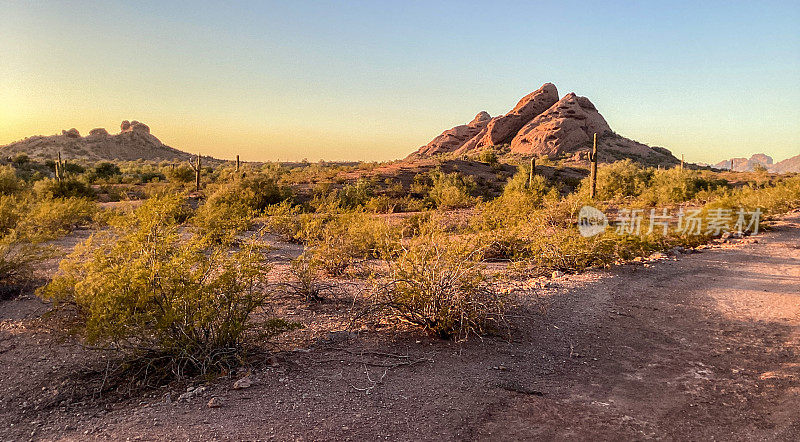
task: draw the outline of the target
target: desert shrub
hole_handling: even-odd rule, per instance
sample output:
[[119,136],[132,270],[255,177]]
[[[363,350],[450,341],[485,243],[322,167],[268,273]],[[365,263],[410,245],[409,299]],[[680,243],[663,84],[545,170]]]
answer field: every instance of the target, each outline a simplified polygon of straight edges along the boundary
[[82,165],[66,161],[65,160],[63,164],[64,170],[67,174],[80,174],[84,173],[86,169],[82,166]]
[[34,245],[18,237],[15,233],[0,235],[0,300],[8,299],[18,294],[27,285],[31,283],[35,265],[41,261],[50,257],[50,250],[40,246]]
[[292,261],[289,268],[289,272],[294,279],[287,284],[289,292],[307,302],[317,302],[325,299],[336,292],[337,287],[335,283],[331,283],[325,282],[321,274],[320,262],[306,255],[302,255]]
[[428,198],[437,208],[444,209],[462,208],[474,206],[478,200],[470,195],[475,186],[474,179],[455,173],[446,174],[442,172],[438,171],[431,174],[432,184],[428,194]]
[[109,162],[100,162],[93,168],[93,173],[97,178],[102,179],[108,179],[118,175],[122,174],[121,170],[119,166],[113,163]]
[[477,258],[481,252],[474,245],[434,230],[423,234],[401,247],[387,250],[386,256],[389,268],[387,282],[380,284],[375,290],[375,301],[377,306],[387,309],[392,315],[401,320],[421,327],[443,338],[466,338],[471,334],[483,334],[503,324],[507,305],[506,299],[494,289],[491,283],[483,273]]
[[25,185],[24,181],[17,177],[15,169],[13,167],[9,166],[0,165],[0,195],[11,195],[19,192],[24,189]]
[[346,213],[310,216],[304,218],[299,237],[305,241],[306,247],[304,254],[326,272],[332,275],[341,275],[350,266],[360,260],[378,257],[381,249],[393,234],[393,228],[384,220],[375,217],[365,212],[350,212]]
[[169,181],[174,182],[183,183],[187,183],[191,182],[195,180],[195,171],[190,167],[186,165],[179,165],[179,166],[171,168],[167,170],[166,175]]
[[224,237],[229,237],[249,228],[255,212],[250,206],[248,201],[237,193],[238,187],[228,184],[221,187],[211,194],[205,203],[198,207],[192,223],[207,234],[220,240]]
[[[637,197],[645,190],[652,177],[653,172],[652,169],[646,169],[629,159],[619,161],[598,167],[597,186],[597,198],[602,200],[621,199],[628,197]],[[588,177],[582,182],[581,191],[588,194],[588,190],[590,186]]]
[[342,207],[349,209],[353,209],[365,206],[369,200],[373,197],[373,189],[371,184],[367,180],[359,179],[356,183],[350,184],[343,187],[339,193],[339,199]]
[[762,187],[750,185],[735,189],[731,189],[712,200],[705,208],[721,208],[735,210],[741,208],[749,210],[761,209],[766,214],[774,214],[786,212],[800,206],[800,174],[792,177],[778,179]]
[[13,159],[12,158],[12,163],[16,166],[24,166],[30,162],[30,159],[28,155],[23,153],[18,153],[20,154],[15,155]]
[[160,172],[154,171],[146,171],[148,172],[143,172],[139,175],[141,183],[160,182],[165,180],[166,176]]
[[10,195],[4,195],[0,194],[0,237],[6,234],[10,230],[16,227],[25,210],[21,197]]
[[92,201],[81,198],[59,198],[51,199],[47,198],[38,200],[31,195],[12,196],[0,195],[0,237],[13,230],[17,236],[31,242],[39,242],[52,239],[66,233],[76,226],[92,222],[99,211],[97,204]]
[[118,350],[129,358],[155,360],[157,369],[177,376],[221,370],[236,363],[245,348],[245,337],[250,331],[268,336],[286,329],[287,323],[275,320],[257,322],[252,316],[256,310],[267,305],[269,294],[265,284],[266,268],[261,254],[254,245],[246,245],[234,252],[223,246],[211,245],[201,237],[182,235],[175,220],[184,203],[180,197],[151,198],[129,216],[120,219],[113,231],[97,234],[78,247],[60,266],[55,278],[38,292],[43,298],[55,300],[57,306],[72,308],[87,343]]
[[264,225],[264,230],[279,237],[285,241],[297,241],[302,225],[300,218],[301,209],[297,206],[293,206],[290,202],[285,201],[281,203],[269,206],[265,209],[264,213],[265,217],[263,221]]
[[727,181],[719,179],[705,178],[699,172],[677,168],[661,170],[653,170],[651,178],[646,187],[641,190],[638,199],[642,204],[647,206],[680,203],[696,199],[703,191],[705,198],[709,198],[709,195],[719,189],[728,188]]
[[34,192],[41,198],[95,198],[95,193],[85,182],[72,178],[66,178],[61,180],[50,179],[46,179],[38,181],[34,184]]

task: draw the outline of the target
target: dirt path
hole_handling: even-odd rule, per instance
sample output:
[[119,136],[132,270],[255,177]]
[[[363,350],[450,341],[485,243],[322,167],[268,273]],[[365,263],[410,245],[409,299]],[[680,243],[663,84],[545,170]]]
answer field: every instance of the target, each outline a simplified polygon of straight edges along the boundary
[[[629,265],[557,280],[557,288],[547,289],[548,308],[545,314],[523,310],[516,321],[513,342],[495,338],[456,344],[407,334],[383,332],[333,333],[309,348],[281,354],[278,362],[252,373],[253,387],[234,391],[229,381],[217,381],[198,397],[180,401],[165,401],[166,390],[115,404],[89,400],[66,406],[35,409],[36,398],[53,393],[47,374],[76,367],[81,358],[74,348],[56,347],[45,360],[32,362],[25,357],[54,339],[47,334],[26,332],[20,321],[42,313],[34,299],[0,302],[0,439],[35,439],[308,440],[505,440],[540,439],[795,440],[800,432],[800,213],[776,223],[774,230],[758,237],[758,243],[717,248],[649,265]],[[207,409],[206,404],[214,395],[222,400],[222,408]],[[168,394],[174,400],[181,392],[173,391]]]

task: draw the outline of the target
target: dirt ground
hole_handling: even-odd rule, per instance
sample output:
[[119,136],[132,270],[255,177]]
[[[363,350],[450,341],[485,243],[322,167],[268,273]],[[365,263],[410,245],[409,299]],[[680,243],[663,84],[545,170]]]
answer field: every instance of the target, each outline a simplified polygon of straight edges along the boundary
[[[232,383],[246,373],[204,383],[183,384],[145,391],[127,399],[104,397],[74,386],[103,366],[102,355],[87,351],[48,331],[47,306],[30,295],[0,303],[0,440],[87,440],[96,439],[171,440],[595,440],[796,440],[800,434],[800,212],[774,223],[771,231],[738,244],[724,244],[673,259],[631,264],[529,284],[528,301],[514,314],[512,340],[496,337],[449,343],[394,328],[363,327],[348,331],[335,303],[318,306],[284,305],[282,313],[313,326],[281,342],[281,351],[249,370],[250,388],[234,389]],[[221,407],[208,408],[212,397]]]

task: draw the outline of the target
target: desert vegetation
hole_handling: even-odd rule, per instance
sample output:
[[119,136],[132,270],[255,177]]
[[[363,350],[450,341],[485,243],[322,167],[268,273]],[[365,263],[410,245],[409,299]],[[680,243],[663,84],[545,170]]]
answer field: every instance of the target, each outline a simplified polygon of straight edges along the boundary
[[[119,367],[138,367],[125,373],[168,379],[223,373],[240,364],[271,339],[302,326],[276,314],[276,301],[288,297],[304,304],[324,303],[333,298],[349,298],[341,307],[355,321],[379,321],[447,339],[464,340],[474,336],[510,334],[508,313],[517,305],[508,282],[516,278],[580,272],[590,268],[608,266],[674,249],[695,247],[719,235],[703,232],[699,235],[655,231],[632,234],[611,229],[587,238],[576,229],[577,212],[587,204],[608,212],[629,208],[761,210],[766,218],[800,206],[800,176],[646,167],[629,160],[599,165],[596,198],[589,198],[589,178],[559,179],[559,161],[541,161],[533,172],[527,161],[501,163],[495,155],[478,158],[497,171],[516,170],[496,193],[483,177],[445,170],[447,159],[412,178],[375,175],[376,164],[246,164],[240,169],[228,162],[202,167],[200,192],[194,188],[194,170],[183,164],[135,162],[74,163],[55,179],[50,163],[17,157],[0,165],[0,283],[5,299],[39,284],[36,294],[49,302],[81,343],[112,352]],[[90,229],[91,235],[67,255],[54,244],[76,228]],[[57,272],[33,284],[36,262],[63,257]],[[298,247],[296,255],[277,259],[269,254],[274,247]]]

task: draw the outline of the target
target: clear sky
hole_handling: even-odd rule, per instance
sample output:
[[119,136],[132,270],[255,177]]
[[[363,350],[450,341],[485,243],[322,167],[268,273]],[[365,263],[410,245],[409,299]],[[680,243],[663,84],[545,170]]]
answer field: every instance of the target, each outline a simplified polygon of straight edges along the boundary
[[495,115],[508,111],[519,98],[548,81],[556,84],[562,96],[571,91],[590,98],[616,132],[647,144],[664,146],[692,161],[710,162],[764,151],[780,160],[800,153],[800,1],[793,0],[770,2],[746,1],[566,1],[474,2],[460,1],[287,1],[233,2],[169,1],[40,2],[0,0],[0,145],[35,134],[50,135],[75,126],[84,134],[96,126],[116,132],[122,119],[143,121],[163,142],[180,149],[229,159],[239,153],[244,160],[385,160],[403,157],[447,128],[467,122],[481,109]]

